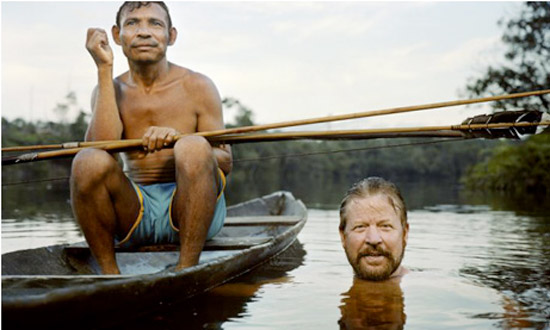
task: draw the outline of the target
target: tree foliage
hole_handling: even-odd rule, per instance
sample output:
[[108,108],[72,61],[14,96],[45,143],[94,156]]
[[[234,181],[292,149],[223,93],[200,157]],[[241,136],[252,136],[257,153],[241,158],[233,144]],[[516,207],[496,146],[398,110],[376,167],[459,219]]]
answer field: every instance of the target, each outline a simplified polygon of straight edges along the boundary
[[525,144],[516,146],[504,145],[494,149],[491,157],[484,161],[477,164],[468,170],[467,174],[464,179],[466,186],[471,189],[486,189],[506,191],[517,193],[532,192],[543,193],[550,192],[550,134],[543,134],[530,138]]
[[[234,159],[234,169],[229,177],[228,192],[227,196],[234,201],[242,201],[278,190],[290,190],[304,200],[320,202],[319,198],[328,198],[327,187],[343,187],[341,191],[335,191],[331,201],[324,201],[330,203],[339,200],[351,183],[368,176],[380,176],[396,181],[441,181],[457,184],[467,168],[480,161],[484,160],[488,155],[487,149],[499,142],[493,141],[471,140],[440,143],[431,143],[435,139],[404,139],[352,141],[296,141],[237,144],[232,147]],[[239,109],[234,121],[226,126],[231,127],[254,125],[253,112],[234,99],[230,98],[223,104],[227,106],[232,105]],[[428,144],[417,144],[425,141]]]
[[[81,110],[73,123],[68,123],[64,121],[68,108],[77,106],[76,96],[73,92],[69,92],[63,101],[57,104],[56,110],[61,120],[60,122],[44,121],[28,122],[20,118],[10,121],[2,116],[2,147],[55,144],[73,141],[82,141],[88,124],[88,115]],[[2,167],[2,176],[3,182],[7,182],[35,180],[67,176],[70,169],[71,159],[61,159],[50,161]]]
[[74,141],[81,141],[84,137],[88,123],[88,115],[81,109],[79,109],[79,114],[73,123],[65,123],[65,116],[69,108],[77,106],[77,101],[74,92],[69,92],[63,102],[59,102],[54,110],[60,117],[60,122],[44,121],[28,122],[20,118],[10,121],[2,117],[2,147],[31,145],[52,144]]
[[[470,165],[483,160],[487,157],[486,149],[495,143],[492,141],[471,140],[441,143],[417,144],[397,148],[392,146],[398,144],[418,143],[419,139],[400,139],[386,140],[349,141],[298,141],[239,144],[233,146],[234,160],[234,168],[229,178],[227,195],[230,203],[234,203],[269,193],[276,190],[290,190],[302,198],[307,197],[309,201],[318,201],[322,198],[331,198],[323,202],[330,203],[339,200],[347,187],[352,183],[362,178],[375,175],[398,181],[426,181],[441,180],[455,184]],[[33,123],[18,119],[12,121],[2,118],[2,142],[4,146],[57,143],[78,140],[82,140],[87,126],[87,116],[82,112],[73,123],[37,122]],[[41,180],[58,177],[69,177],[71,159],[64,159],[3,167],[4,182]],[[227,98],[223,105],[237,107],[236,117],[226,125],[232,127],[254,125],[254,112],[236,100]],[[327,195],[326,187],[342,186],[342,190],[333,190],[334,196]]]
[[[518,17],[510,19],[507,23],[501,20],[499,24],[505,26],[505,31],[501,40],[508,46],[505,54],[506,64],[499,67],[489,66],[484,76],[469,84],[466,88],[474,95],[511,93],[523,91],[546,89],[550,88],[550,2],[526,2]],[[540,191],[550,193],[550,133],[546,129],[546,134],[531,137],[523,145],[503,145],[494,150],[490,158],[476,165],[469,170],[463,179],[467,186],[473,189],[480,189],[501,190],[513,192]],[[532,97],[501,102],[495,104],[495,109],[507,110],[512,109],[526,109],[550,112],[550,98],[546,95],[538,97]]]
[[[546,89],[550,88],[550,2],[526,2],[518,17],[506,21],[502,20],[498,23],[505,28],[502,38],[503,42],[507,48],[504,55],[505,61],[502,65],[489,66],[482,76],[470,82],[467,86],[467,90],[472,97],[488,94],[501,94]],[[494,108],[500,110],[521,109],[536,110],[550,112],[550,99],[548,95],[525,98],[496,102]]]
[[228,110],[234,108],[238,109],[233,122],[228,122],[226,125],[227,128],[241,127],[246,126],[250,126],[254,125],[253,118],[254,116],[252,110],[246,106],[240,103],[238,99],[231,97],[227,97],[222,100],[222,105]]

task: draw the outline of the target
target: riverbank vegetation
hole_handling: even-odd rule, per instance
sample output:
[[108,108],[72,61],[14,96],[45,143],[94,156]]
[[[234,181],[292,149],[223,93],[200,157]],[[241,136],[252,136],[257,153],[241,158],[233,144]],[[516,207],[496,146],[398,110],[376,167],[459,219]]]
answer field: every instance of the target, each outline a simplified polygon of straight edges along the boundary
[[[338,200],[350,184],[367,176],[381,176],[399,183],[410,182],[441,182],[445,185],[457,186],[462,183],[474,190],[544,190],[550,186],[550,140],[547,135],[532,137],[528,142],[483,140],[417,139],[409,138],[354,141],[301,141],[269,142],[234,145],[234,170],[229,178],[228,191],[230,202],[237,202],[279,190],[289,190],[303,196],[313,194],[317,191],[336,187],[333,198],[326,191],[321,194],[328,202],[332,199]],[[8,120],[2,117],[2,143],[4,147],[20,145],[50,144],[82,140],[87,126],[88,116],[83,112],[72,122],[28,122],[22,119]],[[3,184],[43,181],[67,181],[70,171],[71,158],[2,167]],[[254,125],[254,112],[234,98],[226,98],[223,105],[226,111],[234,111],[233,120],[226,126],[231,127]]]
[[470,189],[486,189],[519,193],[528,192],[545,193],[550,192],[550,134],[542,134],[532,137],[524,143],[519,145],[501,145],[492,150],[490,157],[470,168],[466,173],[463,179],[463,183]]
[[[347,188],[351,183],[367,176],[377,175],[399,182],[440,181],[456,185],[469,167],[484,160],[489,154],[488,150],[500,142],[481,140],[409,139],[404,138],[356,141],[302,141],[270,142],[234,145],[234,170],[229,178],[228,193],[236,202],[282,189],[310,194],[313,189],[322,190],[326,187],[341,186]],[[74,122],[27,122],[21,119],[9,120],[2,118],[2,143],[4,147],[19,145],[48,144],[82,140],[87,124],[87,116],[82,112]],[[54,179],[67,180],[70,170],[71,159],[56,160],[8,166],[3,167],[2,176],[4,185],[16,182],[29,182]],[[253,111],[233,99],[224,99],[225,108],[237,106],[233,121],[228,123],[227,127],[244,126],[253,124]],[[344,191],[337,190],[334,197],[339,200]]]

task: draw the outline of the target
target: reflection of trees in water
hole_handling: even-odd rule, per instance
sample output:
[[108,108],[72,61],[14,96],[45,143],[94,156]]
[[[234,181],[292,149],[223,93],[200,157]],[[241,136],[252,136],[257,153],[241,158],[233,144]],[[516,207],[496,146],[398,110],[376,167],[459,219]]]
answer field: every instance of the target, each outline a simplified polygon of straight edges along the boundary
[[[60,219],[72,218],[72,213],[69,201],[70,195],[69,193],[68,180],[61,181],[43,182],[38,183],[7,186],[2,186],[2,218],[6,219],[10,218],[15,219],[26,219],[39,217]],[[12,179],[8,179],[2,178],[6,181],[15,181]]]
[[[291,181],[281,181],[276,177],[270,176],[269,172],[265,172],[265,176],[259,179],[248,180],[246,184],[241,183],[236,179],[229,178],[226,194],[229,204],[233,204],[270,193],[279,190],[286,190],[292,192],[294,196],[302,200],[309,208],[338,209],[343,196],[353,183],[370,175],[346,179],[321,176],[304,176],[300,178],[295,178]],[[419,209],[429,205],[448,204],[454,204],[458,202],[459,188],[456,182],[437,180],[419,180],[413,181],[391,177],[385,177],[398,185],[403,194],[409,209]]]
[[339,321],[340,329],[403,329],[406,321],[406,316],[404,312],[404,303],[403,292],[400,286],[399,279],[388,280],[380,282],[366,281],[355,278],[352,286],[347,292],[342,294],[341,317]]
[[512,211],[519,215],[529,215],[534,216],[539,215],[546,216],[550,216],[550,194],[538,193],[526,193],[518,194],[495,191],[496,192],[463,190],[460,194],[460,196],[462,203],[476,205],[482,204],[490,206],[492,210],[499,211]]
[[[494,318],[502,319],[498,322],[501,327],[508,329],[511,328],[529,328],[542,329],[547,325],[547,321],[550,317],[550,305],[548,298],[550,291],[550,284],[548,278],[550,272],[550,268],[535,270],[535,267],[519,267],[516,265],[507,266],[499,264],[491,264],[484,268],[466,267],[460,269],[460,275],[468,278],[485,286],[491,287],[501,292],[506,293],[512,297],[505,296],[502,301],[504,311],[503,315]],[[544,319],[540,319],[540,315],[544,315]]]
[[414,145],[398,148],[390,147],[397,144],[418,143],[416,139],[398,139],[384,140],[348,141],[302,141],[270,142],[236,145],[233,149],[235,162],[234,171],[230,176],[228,186],[230,203],[240,202],[276,190],[288,190],[309,205],[334,207],[338,205],[342,196],[352,183],[369,176],[380,176],[393,181],[401,187],[405,182],[414,182],[416,193],[410,193],[411,198],[418,199],[419,194],[422,200],[418,202],[414,201],[410,205],[418,205],[422,203],[424,193],[418,194],[425,187],[424,182],[440,183],[439,194],[429,195],[440,200],[442,195],[446,195],[450,187],[457,185],[462,174],[466,168],[480,160],[480,151],[493,146],[495,141],[475,140],[444,144]]
[[234,282],[253,284],[262,284],[275,281],[278,282],[284,282],[288,280],[286,277],[287,273],[303,265],[305,257],[307,253],[303,245],[300,241],[296,240],[287,249],[274,258],[273,258],[254,270],[236,279]]
[[[465,203],[490,205],[493,211],[503,211],[514,212],[515,216],[511,217],[502,216],[489,223],[492,242],[487,251],[488,257],[485,264],[477,265],[467,265],[460,270],[460,275],[466,277],[502,292],[508,292],[513,300],[520,303],[524,312],[515,310],[503,322],[519,322],[518,319],[525,318],[524,311],[529,315],[543,315],[546,319],[550,319],[550,303],[548,299],[550,292],[550,240],[550,208],[550,196],[524,194],[520,196],[500,193],[485,194],[469,192],[464,192],[463,196]],[[546,321],[540,321],[532,318],[525,319],[526,324],[520,323],[514,327],[544,327]],[[504,324],[506,328],[511,324]]]
[[[226,191],[227,203],[231,205],[272,193],[279,190],[286,190],[292,192],[295,197],[302,200],[308,207],[337,209],[344,194],[354,181],[335,179],[328,177],[309,177],[295,178],[290,181],[280,181],[278,177],[265,173],[260,180],[249,178],[244,181],[229,175]],[[68,180],[55,181],[2,187],[2,209],[4,218],[21,218],[45,214],[71,217],[71,213]],[[409,209],[418,209],[427,205],[448,204],[457,203],[457,188],[452,183],[437,181],[414,182],[394,180],[400,187],[406,200]]]
[[124,324],[116,325],[115,329],[133,329],[137,328],[162,329],[221,329],[224,322],[236,318],[242,317],[246,312],[247,304],[253,300],[262,285],[270,283],[283,283],[289,281],[287,273],[303,264],[306,252],[301,244],[297,239],[289,248],[274,258],[250,272],[208,292],[181,302],[160,306],[151,313],[132,320],[126,320]]

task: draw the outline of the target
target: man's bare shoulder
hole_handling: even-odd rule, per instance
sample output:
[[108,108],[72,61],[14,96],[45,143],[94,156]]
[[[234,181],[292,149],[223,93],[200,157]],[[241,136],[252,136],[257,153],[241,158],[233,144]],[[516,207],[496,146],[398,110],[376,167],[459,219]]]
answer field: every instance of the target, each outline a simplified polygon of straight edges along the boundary
[[179,66],[172,64],[174,73],[183,83],[185,88],[189,90],[194,92],[215,90],[215,86],[212,80],[207,76],[203,74],[184,67]]
[[221,109],[221,99],[218,91],[213,81],[207,76],[201,73],[182,67],[176,66],[175,69],[177,74],[181,79],[183,89],[188,93],[185,94],[191,96],[198,112],[212,112],[217,114]]

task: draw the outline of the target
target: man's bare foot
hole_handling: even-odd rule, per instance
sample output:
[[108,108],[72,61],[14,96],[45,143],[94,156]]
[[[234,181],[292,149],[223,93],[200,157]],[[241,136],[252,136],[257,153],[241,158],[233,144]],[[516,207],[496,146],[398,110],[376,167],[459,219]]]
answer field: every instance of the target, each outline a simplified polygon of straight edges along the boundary
[[181,261],[176,265],[175,269],[176,271],[180,271],[186,268],[194,266],[198,264],[199,263],[187,262],[182,263]]
[[116,264],[114,265],[100,265],[100,268],[103,275],[117,275],[121,274],[121,273],[117,265]]

